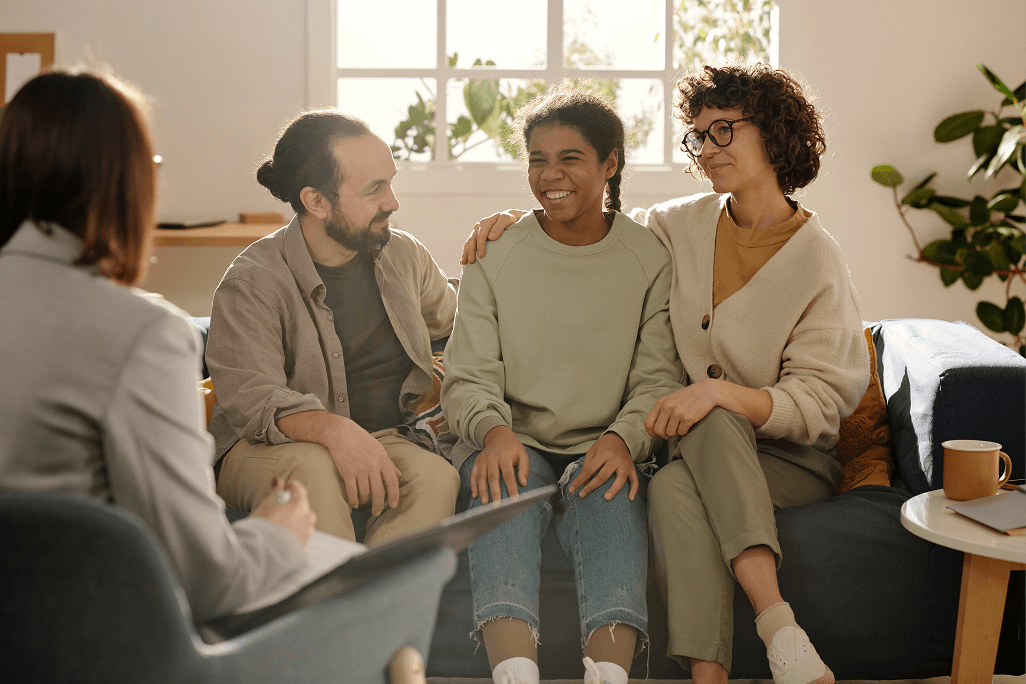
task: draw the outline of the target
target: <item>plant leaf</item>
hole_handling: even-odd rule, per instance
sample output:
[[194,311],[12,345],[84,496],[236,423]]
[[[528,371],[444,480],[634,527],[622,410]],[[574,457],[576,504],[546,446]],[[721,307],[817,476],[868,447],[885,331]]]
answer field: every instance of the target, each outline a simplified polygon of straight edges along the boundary
[[995,270],[1005,270],[1010,268],[1011,264],[1008,253],[1000,240],[995,240],[986,248],[986,253],[992,264]]
[[934,136],[936,142],[948,142],[958,139],[976,131],[984,120],[985,114],[981,109],[952,115],[944,119],[935,129]]
[[973,135],[973,146],[975,154],[978,156],[993,154],[997,149],[1007,128],[1001,125],[991,125],[989,126],[980,126]]
[[1023,125],[1019,125],[1011,128],[1006,131],[998,148],[986,171],[985,177],[990,178],[1010,159],[1015,152],[1023,131]]
[[980,287],[984,279],[984,276],[970,273],[964,270],[962,274],[962,279],[967,288],[974,291]]
[[970,224],[974,226],[980,226],[988,222],[990,218],[990,210],[987,205],[987,200],[981,196],[976,196],[973,200],[970,206],[969,217]]
[[901,204],[911,206],[915,208],[923,208],[927,206],[935,194],[936,196],[936,191],[932,188],[916,188],[911,191],[901,199]]
[[952,226],[956,228],[960,228],[970,225],[959,212],[953,208],[937,202],[930,204],[929,209],[937,213],[943,219]]
[[469,136],[472,130],[472,123],[470,119],[462,115],[456,120],[458,121],[450,126],[452,137],[461,139]]
[[994,88],[1009,98],[1013,97],[1012,91],[1004,84],[1002,80],[991,71],[987,67],[981,63],[976,65],[982,74],[990,81]]
[[491,115],[496,108],[498,93],[498,89],[495,81],[485,80],[472,80],[464,87],[464,98],[469,112],[473,121],[480,127]]
[[1026,235],[1017,231],[1017,234],[1004,240],[1005,249],[1008,255],[1011,264],[1017,264],[1026,251]]
[[[978,276],[982,279],[993,274],[994,267],[990,259],[982,253],[975,251],[969,251],[962,255],[962,263],[964,267],[963,277],[964,281],[966,275]],[[974,286],[969,289],[976,289]]]
[[936,240],[926,245],[922,250],[922,257],[930,261],[943,264],[957,265],[956,252],[956,248],[950,240]]
[[1013,335],[1018,335],[1022,330],[1026,321],[1026,310],[1024,307],[1023,300],[1016,296],[1014,296],[1009,299],[1004,311],[1004,325],[1007,331]]
[[1007,214],[1015,210],[1019,203],[1019,198],[1017,194],[1007,192],[1003,192],[994,196],[987,204],[988,208],[993,211]]
[[961,198],[941,195],[937,195],[933,198],[935,202],[949,207],[960,208],[967,207],[972,203],[969,201]]
[[1023,102],[1026,98],[1026,81],[1025,81],[1017,87],[1013,93],[1013,97],[1011,98],[1006,97],[1001,104],[1002,107],[1010,105],[1014,102]]
[[945,287],[950,287],[953,283],[958,281],[962,273],[960,269],[943,267],[939,269],[942,282]]
[[932,180],[938,173],[934,172],[929,174],[925,179],[915,186],[914,190],[919,190],[917,189],[925,188]]
[[989,329],[994,332],[1001,333],[1006,332],[1004,320],[1004,311],[997,305],[987,301],[982,301],[977,304],[976,311],[977,316],[982,323]]
[[993,155],[988,154],[980,155],[967,174],[967,180],[971,180],[978,172],[986,168],[993,157]]
[[874,166],[871,172],[871,176],[873,180],[882,185],[894,188],[901,184],[904,180],[900,173],[893,167],[887,164]]

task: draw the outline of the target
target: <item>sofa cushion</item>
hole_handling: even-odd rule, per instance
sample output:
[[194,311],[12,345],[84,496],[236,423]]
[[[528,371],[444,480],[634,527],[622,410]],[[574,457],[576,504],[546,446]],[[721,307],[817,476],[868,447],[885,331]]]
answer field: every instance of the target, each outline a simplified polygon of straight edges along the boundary
[[879,373],[887,406],[896,455],[897,477],[904,481],[915,495],[943,487],[943,442],[952,439],[976,439],[1000,442],[1013,461],[1012,478],[1022,478],[1026,469],[1026,432],[1022,418],[1026,413],[1026,360],[1014,351],[995,342],[968,324],[924,319],[896,319],[883,322],[874,340],[879,351]]
[[859,486],[870,484],[890,486],[894,467],[892,443],[886,405],[881,388],[877,368],[877,357],[871,329],[867,327],[864,331],[869,351],[870,365],[870,380],[866,391],[854,413],[840,422],[839,439],[837,445],[838,459],[844,472],[844,480],[837,490],[838,495]]

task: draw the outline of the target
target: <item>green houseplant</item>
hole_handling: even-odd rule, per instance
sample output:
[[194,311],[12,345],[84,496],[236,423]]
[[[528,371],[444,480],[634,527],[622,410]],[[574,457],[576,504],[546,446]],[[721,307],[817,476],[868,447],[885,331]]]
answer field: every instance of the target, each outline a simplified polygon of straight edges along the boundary
[[[983,64],[976,66],[1003,98],[995,111],[973,110],[954,114],[941,121],[934,131],[934,139],[941,144],[971,136],[975,161],[967,171],[967,182],[979,176],[990,179],[1005,171],[1002,177],[1018,175],[1018,185],[1001,189],[988,198],[978,194],[969,199],[939,194],[930,185],[937,173],[932,173],[899,197],[898,187],[904,183],[902,175],[891,165],[877,165],[871,171],[873,180],[892,189],[896,208],[914,243],[916,252],[912,259],[938,268],[942,283],[947,287],[960,280],[971,290],[977,290],[987,277],[996,276],[1006,284],[1004,305],[981,300],[976,307],[977,317],[990,331],[1012,335],[1011,345],[1026,357],[1026,311],[1021,297],[1013,293],[1018,285],[1026,285],[1026,229],[1022,208],[1026,198],[1026,149],[1024,145],[1026,117],[1026,81],[1013,91]],[[931,210],[950,226],[950,236],[921,245],[906,216],[911,210]],[[1011,117],[1003,114],[1008,106],[1016,111]]]

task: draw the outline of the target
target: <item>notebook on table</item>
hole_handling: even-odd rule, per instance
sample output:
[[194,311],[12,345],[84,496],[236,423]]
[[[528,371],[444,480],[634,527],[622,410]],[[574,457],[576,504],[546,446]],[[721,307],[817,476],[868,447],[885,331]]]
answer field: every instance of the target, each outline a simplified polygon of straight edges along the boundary
[[353,552],[350,557],[290,595],[270,605],[248,612],[223,616],[197,626],[204,643],[213,644],[232,638],[297,609],[314,605],[334,596],[344,594],[402,564],[439,548],[446,548],[457,554],[464,550],[489,531],[523,512],[531,506],[555,494],[558,489],[554,484],[489,504],[448,518],[431,527],[369,547],[341,540],[350,546]]
[[1026,529],[1026,489],[1021,484],[1016,490],[996,494],[992,496],[961,502],[948,504],[949,508],[957,513],[989,527],[999,532],[1012,535],[1023,535]]

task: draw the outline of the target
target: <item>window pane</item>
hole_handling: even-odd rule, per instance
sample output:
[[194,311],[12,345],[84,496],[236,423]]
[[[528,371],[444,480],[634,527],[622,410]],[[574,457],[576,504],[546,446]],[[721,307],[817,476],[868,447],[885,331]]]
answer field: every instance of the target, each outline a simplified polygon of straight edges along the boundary
[[545,82],[540,79],[505,79],[470,81],[463,79],[448,80],[447,93],[447,115],[449,126],[450,148],[449,157],[461,161],[510,161],[516,158],[517,137],[512,125],[516,109],[544,92]]
[[657,79],[619,79],[616,91],[616,107],[627,129],[627,161],[631,164],[663,164],[664,126],[663,111],[664,103],[663,84]]
[[684,3],[676,11],[674,17],[675,41],[673,53],[674,68],[678,70],[692,68],[705,63],[716,64],[743,54],[749,61],[770,62],[772,0],[707,0],[700,3]]
[[564,6],[564,65],[570,68],[590,68],[647,69],[660,70],[664,68],[665,0],[635,0],[630,3],[629,17],[625,16],[624,0],[566,0]]
[[437,0],[378,0],[374,2],[343,2],[337,4],[338,68],[435,68],[437,64]]
[[339,109],[365,120],[373,131],[392,146],[395,158],[430,161],[434,137],[435,94],[437,87],[435,79],[405,78],[339,78]]
[[520,0],[516,3],[475,0],[448,0],[446,8],[447,20],[446,54],[452,57],[455,53],[458,57],[456,67],[469,69],[478,59],[484,65],[491,61],[496,67],[509,69],[542,68],[546,67],[547,0]]

